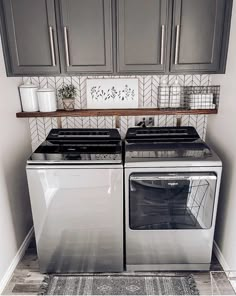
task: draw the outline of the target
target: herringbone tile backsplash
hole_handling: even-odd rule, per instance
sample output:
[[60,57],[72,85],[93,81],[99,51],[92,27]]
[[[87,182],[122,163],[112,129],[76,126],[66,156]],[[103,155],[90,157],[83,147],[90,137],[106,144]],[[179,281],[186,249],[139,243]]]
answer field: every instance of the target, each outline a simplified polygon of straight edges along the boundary
[[[83,76],[61,77],[23,77],[23,82],[30,82],[37,85],[42,88],[48,87],[58,89],[64,84],[74,84],[78,90],[78,94],[75,103],[76,109],[86,109],[87,105],[86,96],[86,84],[87,78],[118,78],[134,77],[139,79],[139,108],[157,108],[157,101],[158,87],[164,79],[167,80],[169,85],[173,84],[176,78],[178,78],[179,83],[184,86],[207,86],[211,85],[211,75],[177,75],[163,76],[154,75],[152,76]],[[62,128],[114,128],[116,124],[115,117],[66,117],[62,119]],[[29,121],[31,133],[32,149],[34,149],[45,140],[46,137],[51,128],[57,128],[57,118],[31,118]],[[205,136],[207,125],[207,115],[185,115],[180,117],[182,117],[181,124],[184,125],[194,126],[202,138],[205,138]],[[159,116],[155,116],[155,126],[175,126],[177,123],[177,115],[161,115]],[[129,117],[125,116],[120,118],[120,132],[123,138],[124,137],[128,127],[135,125],[135,117]],[[60,99],[58,99],[58,108],[62,108],[62,103]]]

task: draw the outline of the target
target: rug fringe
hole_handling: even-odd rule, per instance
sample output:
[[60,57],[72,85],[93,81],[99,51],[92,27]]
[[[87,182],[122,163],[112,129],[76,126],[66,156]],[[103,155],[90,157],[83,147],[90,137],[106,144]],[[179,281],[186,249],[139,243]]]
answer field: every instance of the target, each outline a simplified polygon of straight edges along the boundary
[[192,274],[190,274],[187,278],[188,283],[191,291],[191,295],[200,295],[200,293],[198,289],[194,278]]
[[46,275],[43,280],[40,286],[39,291],[37,295],[46,295],[46,291],[47,292],[50,280],[50,276],[48,275]]

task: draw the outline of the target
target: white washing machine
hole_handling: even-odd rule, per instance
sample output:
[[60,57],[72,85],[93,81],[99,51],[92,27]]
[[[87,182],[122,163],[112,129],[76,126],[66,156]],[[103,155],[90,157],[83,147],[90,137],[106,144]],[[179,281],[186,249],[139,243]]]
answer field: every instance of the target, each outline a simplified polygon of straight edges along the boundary
[[111,272],[122,272],[124,267],[123,250],[123,171],[120,136],[117,130],[99,129],[53,129],[46,140],[32,155],[27,163],[27,174],[32,208],[37,249],[41,273]]
[[146,270],[208,270],[210,266],[218,200],[222,168],[222,162],[218,157],[200,138],[193,127],[173,127],[154,128],[130,128],[127,133],[125,143],[125,210],[126,268],[131,271]]

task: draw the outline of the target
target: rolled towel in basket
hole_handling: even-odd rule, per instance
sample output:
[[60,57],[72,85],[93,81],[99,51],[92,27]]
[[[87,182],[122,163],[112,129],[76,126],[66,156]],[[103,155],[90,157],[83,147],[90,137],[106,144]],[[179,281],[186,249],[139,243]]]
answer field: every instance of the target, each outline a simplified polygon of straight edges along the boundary
[[188,104],[191,109],[213,109],[215,108],[215,104],[213,102],[213,94],[211,93],[209,94],[190,94],[189,97]]

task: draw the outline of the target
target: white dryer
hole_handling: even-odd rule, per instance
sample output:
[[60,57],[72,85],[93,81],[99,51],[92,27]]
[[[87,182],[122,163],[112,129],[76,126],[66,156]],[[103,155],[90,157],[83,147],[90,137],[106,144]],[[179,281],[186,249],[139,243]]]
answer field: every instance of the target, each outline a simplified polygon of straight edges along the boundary
[[222,162],[214,152],[202,141],[194,128],[190,127],[172,127],[154,128],[130,128],[127,133],[125,143],[125,209],[126,265],[127,270],[208,270],[210,266],[220,185],[222,166]]

